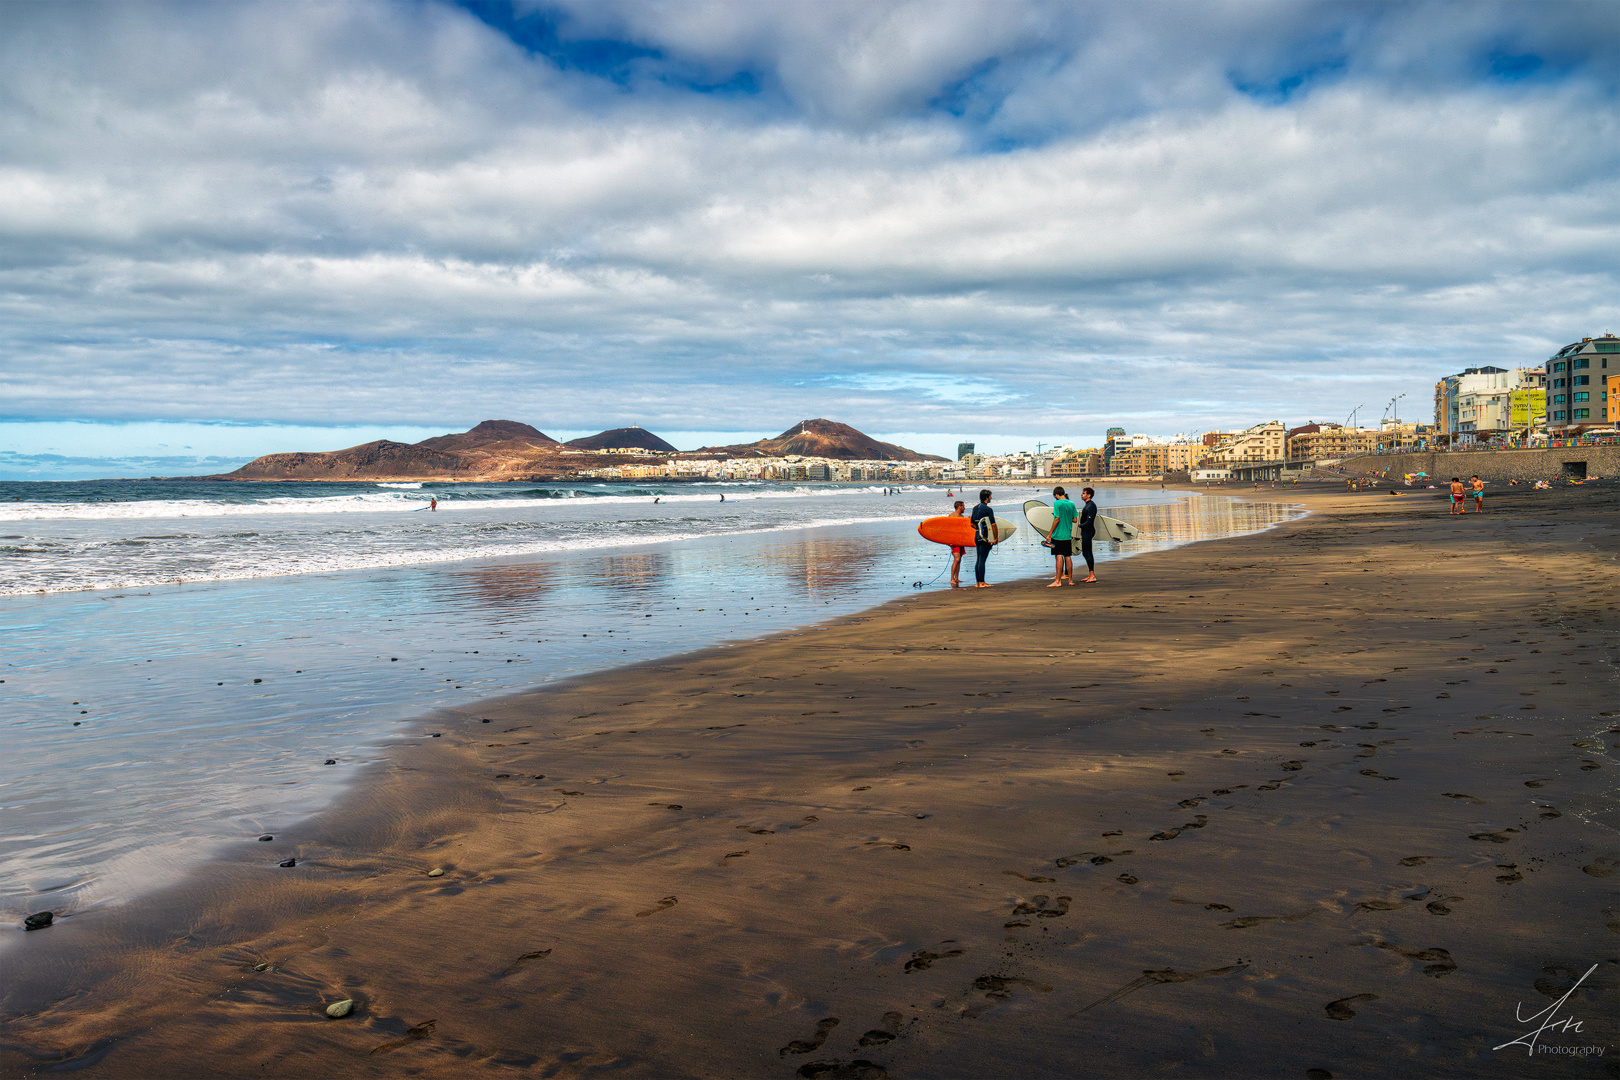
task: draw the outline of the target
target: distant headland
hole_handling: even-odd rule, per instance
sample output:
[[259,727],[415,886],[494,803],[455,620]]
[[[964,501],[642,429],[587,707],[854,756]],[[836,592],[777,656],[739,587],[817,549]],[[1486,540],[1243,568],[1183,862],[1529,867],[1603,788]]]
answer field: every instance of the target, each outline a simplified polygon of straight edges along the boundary
[[486,420],[467,431],[434,437],[412,444],[381,439],[340,450],[287,452],[265,455],[230,473],[186,479],[246,481],[414,481],[452,479],[471,481],[551,480],[602,475],[608,470],[662,465],[672,458],[705,463],[745,459],[754,467],[770,460],[816,459],[844,462],[903,463],[941,462],[947,460],[876,440],[850,426],[825,419],[803,420],[773,439],[682,452],[650,431],[637,427],[613,429],[564,443],[527,424],[509,420]]

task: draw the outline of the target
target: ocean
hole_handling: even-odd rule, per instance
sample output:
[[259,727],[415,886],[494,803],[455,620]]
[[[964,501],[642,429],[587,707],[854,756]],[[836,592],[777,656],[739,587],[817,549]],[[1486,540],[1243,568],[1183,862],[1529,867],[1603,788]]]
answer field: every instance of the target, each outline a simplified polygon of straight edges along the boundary
[[[441,706],[471,702],[637,661],[734,643],[868,608],[920,588],[944,588],[948,551],[916,536],[915,523],[950,508],[943,488],[870,485],[690,484],[247,483],[110,481],[0,484],[0,688],[7,753],[0,757],[0,904],[17,914],[45,908],[64,913],[124,902],[189,871],[220,844],[273,832],[325,806],[361,770],[421,733],[411,721]],[[1197,540],[1254,532],[1301,513],[1287,502],[1105,488],[1098,503],[1143,530],[1136,542],[1099,546],[1099,562]],[[1023,527],[991,557],[992,582],[1051,572],[1051,561],[1018,509],[1030,490],[1004,488],[997,514]]]

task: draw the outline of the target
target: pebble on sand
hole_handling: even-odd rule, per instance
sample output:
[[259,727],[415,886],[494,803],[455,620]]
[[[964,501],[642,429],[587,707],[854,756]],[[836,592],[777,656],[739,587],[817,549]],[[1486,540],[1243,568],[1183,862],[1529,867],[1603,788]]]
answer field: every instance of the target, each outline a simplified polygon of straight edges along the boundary
[[275,838],[270,834],[266,834],[262,835],[258,838],[260,842],[266,842],[271,841]]
[[353,999],[345,999],[329,1005],[326,1009],[326,1015],[330,1018],[340,1018],[346,1016],[352,1011],[354,1004]]
[[435,868],[427,872],[427,877],[435,878],[444,876],[445,871],[441,868]]
[[24,920],[24,931],[31,931],[51,926],[55,915],[51,912],[47,911],[27,915]]

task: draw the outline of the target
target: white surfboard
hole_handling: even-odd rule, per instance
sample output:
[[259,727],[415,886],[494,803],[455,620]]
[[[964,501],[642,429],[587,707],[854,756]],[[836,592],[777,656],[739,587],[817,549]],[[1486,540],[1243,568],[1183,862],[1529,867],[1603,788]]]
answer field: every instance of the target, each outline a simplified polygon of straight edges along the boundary
[[[1097,539],[1120,542],[1134,539],[1139,532],[1136,527],[1120,520],[1099,514],[1094,519]],[[1051,532],[1055,525],[1055,518],[1049,505],[1037,500],[1025,501],[1023,508],[1025,515],[1032,527],[1045,538],[1050,539]]]

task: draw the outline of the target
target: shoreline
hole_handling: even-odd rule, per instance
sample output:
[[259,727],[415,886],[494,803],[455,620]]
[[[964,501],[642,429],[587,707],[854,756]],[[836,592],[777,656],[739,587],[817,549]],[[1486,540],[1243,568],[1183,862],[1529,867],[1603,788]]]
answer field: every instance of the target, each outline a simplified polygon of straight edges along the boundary
[[[1532,576],[1563,590],[1586,579],[1541,532],[1524,539],[1526,515],[1561,514],[1612,567],[1615,533],[1591,498],[1498,499],[1474,535],[1457,533],[1439,501],[1294,493],[1318,512],[1266,531],[1108,562],[1103,587],[1046,592],[1032,579],[980,593],[923,593],[808,628],[591,675],[430,715],[420,737],[329,809],[290,831],[297,869],[270,868],[251,842],[165,896],[81,919],[66,920],[13,951],[4,1075],[75,1063],[91,1075],[392,1074],[404,1053],[420,1071],[455,1075],[476,1063],[646,1075],[981,1075],[993,1060],[1041,1075],[1089,1064],[1133,1076],[1174,1059],[1257,1076],[1376,1065],[1457,1038],[1454,1075],[1515,1075],[1516,1061],[1479,1051],[1546,967],[1612,951],[1599,909],[1614,826],[1604,780],[1615,761],[1590,730],[1614,700],[1613,635],[1590,610],[1524,584]],[[1522,641],[1571,643],[1558,690]],[[1464,632],[1498,664],[1457,682]],[[328,1022],[314,1010],[341,991],[359,1002],[353,1021]],[[1454,565],[1459,554],[1511,568],[1507,578]],[[1179,972],[1171,987],[1137,978],[1145,968]],[[1226,1010],[1189,1028],[1181,1013]]]

